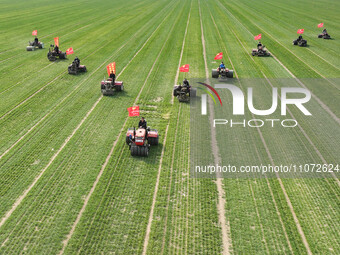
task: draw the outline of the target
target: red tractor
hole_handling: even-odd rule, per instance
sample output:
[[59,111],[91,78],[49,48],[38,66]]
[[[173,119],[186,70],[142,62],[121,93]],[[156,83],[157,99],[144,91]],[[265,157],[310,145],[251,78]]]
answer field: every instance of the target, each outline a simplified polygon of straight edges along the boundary
[[131,151],[131,155],[134,156],[143,156],[147,157],[149,152],[150,146],[153,145],[158,145],[159,141],[159,137],[158,132],[156,129],[150,129],[149,127],[146,129],[142,128],[138,128],[137,130],[134,128],[129,128],[126,134],[126,142],[129,147]]

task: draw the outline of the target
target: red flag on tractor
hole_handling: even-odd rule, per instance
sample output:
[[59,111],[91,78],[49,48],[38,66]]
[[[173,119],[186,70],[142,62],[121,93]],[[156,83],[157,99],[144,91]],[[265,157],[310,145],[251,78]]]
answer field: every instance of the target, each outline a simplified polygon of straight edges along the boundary
[[320,23],[319,25],[318,23],[318,28],[322,28],[324,25],[324,23]]
[[296,32],[299,34],[303,34],[304,33],[304,29],[300,29]]
[[111,73],[117,74],[116,73],[116,63],[114,62],[107,65],[107,71],[109,77]]
[[37,36],[37,30],[33,30],[35,31],[32,31],[32,35],[35,36]]
[[224,58],[223,57],[223,53],[221,52],[217,54],[214,59],[217,60]]
[[129,115],[129,117],[139,116],[140,115],[139,112],[139,106],[133,106],[135,107],[131,107],[127,108]]
[[260,40],[262,37],[262,35],[260,34],[255,36],[254,37],[255,40]]
[[180,72],[189,72],[189,64],[186,64],[184,65],[179,68]]
[[59,48],[59,37],[55,37],[57,38],[54,38],[55,46],[58,46]]
[[69,55],[74,53],[72,46],[71,48],[70,48],[66,50],[66,54]]

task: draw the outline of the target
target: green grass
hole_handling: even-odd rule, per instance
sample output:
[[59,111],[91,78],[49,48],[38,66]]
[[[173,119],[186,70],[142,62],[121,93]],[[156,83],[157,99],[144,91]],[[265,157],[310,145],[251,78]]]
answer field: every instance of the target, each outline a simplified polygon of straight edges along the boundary
[[[172,99],[172,86],[185,78],[182,73],[175,82],[178,65],[190,64],[190,72],[186,77],[193,82],[197,78],[205,78],[201,24],[202,20],[209,73],[218,64],[212,58],[222,50],[227,68],[234,68],[240,80],[235,82],[243,91],[254,86],[255,106],[262,109],[268,108],[271,97],[271,85],[279,88],[287,85],[284,79],[290,79],[289,86],[301,86],[290,74],[285,67],[321,100],[325,107],[313,98],[307,105],[313,116],[307,118],[292,106],[286,118],[297,118],[300,127],[289,129],[264,127],[260,130],[248,128],[216,129],[219,144],[227,142],[228,146],[219,146],[223,164],[271,164],[271,157],[274,164],[323,163],[339,163],[340,147],[339,125],[324,107],[340,118],[339,78],[339,33],[338,3],[328,0],[311,4],[307,0],[289,1],[265,1],[265,9],[256,8],[264,1],[237,0],[131,1],[41,1],[21,1],[2,1],[0,15],[0,169],[0,222],[39,175],[38,180],[0,228],[0,254],[58,254],[63,248],[63,242],[70,232],[96,179],[100,178],[65,249],[63,254],[141,254],[143,250],[157,178],[159,182],[146,254],[219,254],[223,253],[222,230],[219,222],[217,204],[219,200],[215,179],[190,177],[190,147],[198,134],[190,134],[190,105]],[[281,179],[244,179],[223,179],[225,198],[225,217],[230,229],[229,236],[232,254],[308,254],[293,216],[294,212],[313,254],[336,254],[340,248],[339,237],[339,182],[334,179]],[[137,118],[128,118],[126,108],[134,104],[139,105],[150,126],[160,132],[160,145],[152,147],[148,158],[132,158],[125,142],[125,129],[137,125]],[[30,52],[24,51],[28,40],[32,40],[31,32],[37,28],[39,37],[48,47],[58,35],[62,51],[72,46],[76,52],[66,60],[52,63],[46,59],[47,49]],[[99,83],[106,74],[106,64],[116,60],[119,79],[124,81],[125,91],[112,97],[101,97]],[[250,53],[255,44],[253,35],[263,33],[262,41],[276,58],[253,58]],[[67,66],[76,55],[87,66],[88,72],[78,76],[67,75]],[[311,47],[303,48],[291,46],[298,28],[306,28],[305,36]],[[315,38],[320,31],[315,26],[323,21],[334,40],[327,41]],[[232,107],[232,99],[229,94],[221,92],[224,106]],[[203,139],[207,143],[205,160],[212,160],[209,136]],[[266,79],[254,85],[251,78],[270,78],[271,84]],[[318,78],[317,82],[311,83],[305,78]],[[271,118],[283,118],[277,111]],[[108,163],[100,176],[103,165],[108,158]],[[247,112],[244,118],[251,119],[252,115]],[[209,127],[202,123],[202,130]],[[216,107],[215,114],[222,112]],[[327,14],[319,12],[325,8]]]

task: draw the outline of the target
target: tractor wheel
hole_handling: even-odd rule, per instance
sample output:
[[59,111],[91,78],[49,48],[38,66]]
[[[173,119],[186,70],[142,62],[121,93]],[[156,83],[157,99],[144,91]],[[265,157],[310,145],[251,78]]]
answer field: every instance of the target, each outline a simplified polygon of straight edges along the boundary
[[138,145],[137,147],[134,143],[131,147],[131,156],[137,156],[138,154]]
[[196,97],[197,91],[197,89],[196,88],[192,88],[190,91],[190,97]]
[[319,33],[318,38],[322,38],[323,37],[321,33],[320,35]]
[[66,59],[66,53],[60,53],[59,58],[62,59]]
[[159,141],[159,138],[157,137],[152,137],[148,138],[148,143],[151,145],[158,145]]
[[226,75],[228,79],[229,78],[233,78],[233,70],[229,70]]
[[216,69],[212,69],[212,78],[218,78],[219,76],[219,71]]
[[148,147],[143,146],[145,147],[140,147],[140,156],[147,157],[148,155]]
[[178,87],[180,86],[176,85],[173,87],[173,96],[176,97],[177,97],[178,93]]
[[121,91],[121,86],[115,86],[115,90],[117,91]]
[[56,59],[56,57],[49,53],[48,52],[47,58],[48,56],[49,61],[55,61]]
[[298,44],[297,40],[294,40],[293,43],[293,45],[297,45]]
[[253,50],[252,55],[253,56],[257,55],[256,54]]

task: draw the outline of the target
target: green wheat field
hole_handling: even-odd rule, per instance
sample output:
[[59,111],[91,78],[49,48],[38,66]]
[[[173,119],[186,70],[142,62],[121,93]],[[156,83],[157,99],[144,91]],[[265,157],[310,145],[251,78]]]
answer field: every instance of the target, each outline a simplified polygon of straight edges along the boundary
[[[191,139],[200,138],[210,142],[209,135],[202,138],[190,133],[190,103],[179,103],[172,95],[173,86],[184,79],[211,78],[211,70],[220,63],[213,57],[223,51],[223,60],[227,67],[234,70],[234,81],[243,90],[254,85],[241,81],[260,78],[264,82],[253,91],[257,109],[270,107],[272,88],[283,86],[276,79],[295,80],[295,87],[301,87],[301,82],[314,94],[306,106],[312,113],[313,117],[306,117],[294,106],[288,106],[287,119],[296,119],[300,126],[290,129],[265,127],[228,129],[217,143],[224,142],[228,145],[220,152],[229,163],[255,164],[307,163],[340,164],[340,82],[340,2],[331,0],[310,1],[304,0],[110,0],[76,0],[72,1],[28,0],[0,0],[0,254],[257,254],[340,254],[340,182],[336,175],[325,178],[193,178],[190,173],[190,155]],[[128,117],[127,108],[138,104],[149,126],[159,131],[159,145],[150,148],[149,158],[132,157],[125,141],[126,128],[137,126],[138,117]],[[124,81],[124,91],[109,97],[101,95],[100,82],[106,74],[106,65],[114,61],[117,68],[117,80]],[[71,47],[75,50],[66,60],[49,62],[46,55],[54,37],[59,37],[60,49],[64,52]],[[259,33],[271,56],[262,58],[251,56],[251,49],[257,47],[253,37]],[[68,74],[67,68],[76,55],[87,68],[88,72],[74,76]],[[45,43],[45,48],[29,52],[26,47],[34,38],[32,30],[37,30],[39,40]],[[291,41],[297,38],[296,30],[305,29],[303,36],[308,42],[308,47],[293,46]],[[316,26],[322,21],[333,39],[325,40],[316,38],[322,29]],[[190,64],[190,71],[186,74],[177,71],[183,64]],[[226,93],[223,103],[232,106],[232,97]],[[271,117],[281,119],[279,110]],[[312,78],[319,82],[309,83],[304,81]],[[205,160],[213,160],[208,151]],[[201,126],[209,131],[208,122]],[[246,118],[255,118],[247,111]]]

